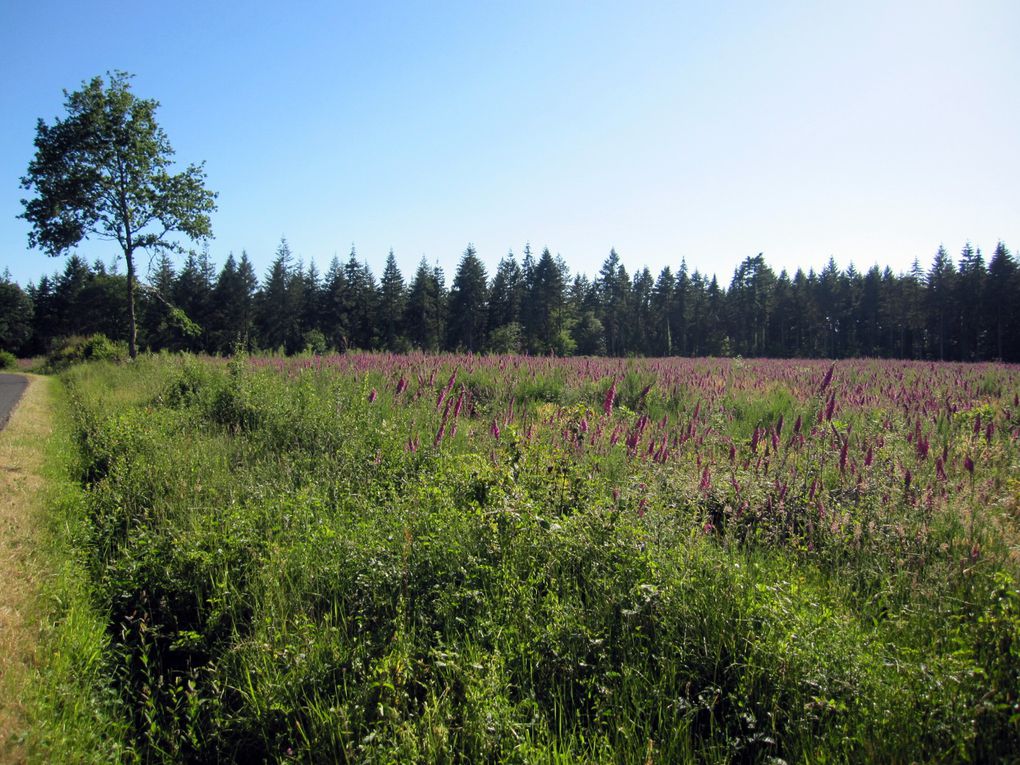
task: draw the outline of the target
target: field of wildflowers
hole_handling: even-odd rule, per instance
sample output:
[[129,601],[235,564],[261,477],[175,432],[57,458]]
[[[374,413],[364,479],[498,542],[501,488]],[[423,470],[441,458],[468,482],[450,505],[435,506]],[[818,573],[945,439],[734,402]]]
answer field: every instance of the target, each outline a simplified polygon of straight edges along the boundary
[[540,762],[1009,761],[1020,742],[1020,366],[905,362],[708,359],[637,360],[352,354],[298,359],[151,357],[132,365],[88,364],[65,373],[78,446],[77,542],[98,608],[107,621],[108,713],[124,722],[118,757],[151,761]]

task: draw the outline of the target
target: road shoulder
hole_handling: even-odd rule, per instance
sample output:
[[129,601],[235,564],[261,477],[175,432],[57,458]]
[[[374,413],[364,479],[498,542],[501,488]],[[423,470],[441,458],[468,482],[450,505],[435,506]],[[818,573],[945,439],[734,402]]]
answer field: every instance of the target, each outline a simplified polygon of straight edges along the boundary
[[57,383],[53,379],[33,376],[6,426],[0,433],[0,583],[0,681],[0,762],[21,762],[25,760],[23,734],[26,724],[25,693],[32,669],[36,665],[39,628],[35,618],[42,579],[41,543],[45,488],[44,470],[47,442],[53,431],[51,386]]

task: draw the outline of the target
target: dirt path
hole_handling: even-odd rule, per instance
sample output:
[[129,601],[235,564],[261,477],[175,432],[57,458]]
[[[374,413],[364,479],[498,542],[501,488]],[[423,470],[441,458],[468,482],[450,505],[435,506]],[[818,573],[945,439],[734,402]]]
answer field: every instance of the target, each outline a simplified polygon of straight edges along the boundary
[[43,502],[45,444],[52,431],[51,388],[55,381],[47,378],[31,378],[29,385],[5,428],[0,433],[0,762],[23,762],[25,754],[19,738],[25,723],[25,712],[22,702],[23,691],[36,657],[37,626],[33,619],[41,578],[38,546]]

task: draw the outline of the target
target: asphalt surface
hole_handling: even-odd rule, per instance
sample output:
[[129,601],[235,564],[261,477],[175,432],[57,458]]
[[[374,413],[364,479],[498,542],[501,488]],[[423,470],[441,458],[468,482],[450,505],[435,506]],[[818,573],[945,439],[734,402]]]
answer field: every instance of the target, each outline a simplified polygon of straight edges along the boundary
[[6,374],[0,374],[0,428],[5,426],[11,413],[29,383],[28,378],[20,375]]

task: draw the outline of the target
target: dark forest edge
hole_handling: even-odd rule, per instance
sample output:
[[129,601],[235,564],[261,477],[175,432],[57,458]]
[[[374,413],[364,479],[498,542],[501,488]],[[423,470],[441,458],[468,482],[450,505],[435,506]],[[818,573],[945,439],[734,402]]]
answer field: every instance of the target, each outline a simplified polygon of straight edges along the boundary
[[[165,253],[153,262],[140,293],[138,340],[139,348],[228,354],[238,347],[287,353],[363,350],[407,350],[622,356],[722,356],[840,358],[865,357],[970,361],[1020,361],[1020,267],[1007,246],[1000,241],[987,265],[981,250],[966,243],[957,262],[940,246],[927,272],[916,260],[908,272],[897,275],[889,268],[840,269],[832,258],[820,272],[775,273],[761,254],[746,258],[735,270],[728,288],[682,262],[676,272],[666,266],[655,278],[646,266],[631,275],[614,249],[594,278],[571,272],[564,260],[545,249],[537,258],[527,246],[520,263],[512,252],[501,260],[491,280],[472,245],[464,252],[449,289],[442,269],[422,259],[408,284],[390,252],[379,281],[353,248],[345,262],[335,256],[325,274],[294,256],[284,238],[261,282],[245,252],[238,259],[231,253],[218,273],[208,250],[190,253],[178,269]],[[0,351],[27,357],[51,353],[62,338],[100,333],[116,341],[128,339],[127,277],[98,260],[92,265],[73,254],[62,271],[23,288],[4,275],[0,280]]]

